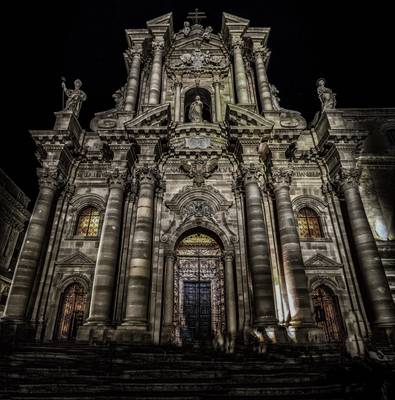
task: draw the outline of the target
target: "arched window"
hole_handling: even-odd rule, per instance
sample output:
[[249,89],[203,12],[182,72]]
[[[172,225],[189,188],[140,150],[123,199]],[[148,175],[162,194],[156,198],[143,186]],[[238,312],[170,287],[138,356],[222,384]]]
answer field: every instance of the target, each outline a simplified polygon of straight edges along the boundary
[[88,237],[94,237],[98,236],[100,219],[100,212],[96,208],[92,207],[85,207],[80,213],[78,217],[76,231],[76,235]]
[[298,211],[297,215],[298,225],[299,234],[300,238],[319,238],[323,237],[319,217],[315,211],[308,207],[304,207]]

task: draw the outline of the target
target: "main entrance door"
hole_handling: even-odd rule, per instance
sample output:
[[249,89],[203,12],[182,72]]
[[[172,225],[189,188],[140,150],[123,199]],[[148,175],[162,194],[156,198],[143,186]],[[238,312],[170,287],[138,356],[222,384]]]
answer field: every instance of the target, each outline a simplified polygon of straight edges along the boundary
[[210,339],[211,335],[211,282],[184,282],[184,303],[185,325],[181,334],[184,342],[189,344],[198,341],[206,341]]
[[214,334],[225,331],[224,304],[224,274],[221,248],[215,239],[205,233],[194,233],[184,238],[179,244],[176,251],[177,257],[174,278],[174,312],[175,324],[174,341],[180,345],[201,344],[209,344]]

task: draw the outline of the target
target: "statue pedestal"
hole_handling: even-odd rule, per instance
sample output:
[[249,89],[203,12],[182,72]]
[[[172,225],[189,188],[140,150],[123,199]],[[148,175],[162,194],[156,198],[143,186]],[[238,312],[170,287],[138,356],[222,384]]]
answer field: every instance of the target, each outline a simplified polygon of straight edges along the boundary
[[56,118],[53,131],[66,131],[71,137],[72,141],[78,144],[83,133],[83,130],[80,125],[76,117],[73,112],[69,111],[60,111],[54,113]]

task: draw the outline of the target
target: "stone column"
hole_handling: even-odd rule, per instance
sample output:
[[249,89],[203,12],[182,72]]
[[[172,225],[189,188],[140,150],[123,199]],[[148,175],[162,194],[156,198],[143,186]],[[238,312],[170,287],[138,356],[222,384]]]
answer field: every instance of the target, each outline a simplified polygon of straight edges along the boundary
[[23,245],[19,257],[4,314],[6,318],[10,320],[21,321],[25,320],[30,295],[33,287],[39,265],[39,263],[46,237],[48,226],[51,223],[49,219],[58,182],[58,172],[54,169],[43,168],[38,170],[40,190],[36,202],[26,233]]
[[120,174],[119,171],[114,171],[109,178],[109,195],[103,223],[95,270],[89,316],[87,321],[87,325],[105,325],[111,322],[111,315],[112,297],[118,257],[120,232],[122,224],[122,218],[125,178],[125,174]]
[[272,111],[273,107],[270,88],[266,71],[265,63],[264,61],[267,54],[267,49],[263,47],[254,51],[255,63],[256,73],[257,77],[258,89],[261,101],[262,109],[264,111]]
[[127,86],[125,102],[125,110],[130,112],[135,113],[137,101],[139,85],[140,76],[141,56],[141,51],[137,50],[129,50],[128,54],[128,58],[130,63],[130,67]]
[[175,122],[180,122],[181,120],[181,91],[182,85],[181,80],[176,79],[174,82],[175,93],[174,112],[174,118]]
[[359,276],[364,289],[364,298],[370,322],[372,326],[372,330],[380,336],[381,332],[386,332],[395,340],[395,307],[381,260],[364,208],[361,198],[358,186],[361,172],[356,168],[346,169],[342,168],[338,174],[336,181],[344,196],[348,214],[350,226],[359,265]]
[[227,331],[231,337],[235,337],[237,332],[237,322],[236,307],[235,288],[234,284],[233,261],[234,256],[232,252],[225,252],[225,300],[227,323]]
[[172,332],[173,320],[174,298],[174,276],[175,254],[172,252],[166,255],[165,274],[165,281],[164,304],[164,327],[166,331],[166,335],[169,339]]
[[216,122],[220,122],[222,120],[222,116],[221,97],[220,88],[221,84],[220,77],[216,76],[214,78],[213,84],[215,96],[215,102],[216,118]]
[[248,258],[251,271],[254,295],[255,318],[254,324],[258,326],[270,326],[277,325],[275,314],[275,310],[273,288],[270,263],[268,255],[268,242],[262,205],[261,192],[257,182],[254,170],[250,170],[245,173],[244,179],[246,210],[246,217],[248,240],[248,247],[249,251]]
[[[297,329],[307,327],[311,327],[313,323],[308,289],[298,232],[289,191],[291,181],[292,171],[287,169],[272,170],[273,185],[275,196],[277,211],[278,223],[280,238],[283,267],[291,319],[290,324],[291,328]],[[300,336],[300,340],[306,339],[305,332]]]
[[128,325],[134,328],[146,328],[147,323],[152,257],[152,249],[154,210],[155,186],[157,175],[157,170],[146,166],[139,169],[136,174],[139,179],[139,194],[137,206],[136,221],[132,244],[132,251],[128,274],[128,283],[126,305],[126,312],[124,321],[124,325]]
[[248,84],[242,51],[244,46],[244,44],[241,39],[240,41],[235,42],[233,46],[234,67],[236,88],[238,103],[243,104],[249,104],[248,89]]
[[164,46],[163,42],[155,41],[152,43],[153,51],[153,58],[152,62],[150,79],[149,90],[149,96],[148,103],[151,105],[155,105],[159,104],[161,86],[162,62],[163,52]]

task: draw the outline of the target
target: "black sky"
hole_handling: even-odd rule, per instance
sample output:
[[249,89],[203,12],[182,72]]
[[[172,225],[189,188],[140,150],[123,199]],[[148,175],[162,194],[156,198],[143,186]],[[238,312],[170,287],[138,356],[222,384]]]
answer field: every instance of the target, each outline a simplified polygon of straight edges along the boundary
[[53,112],[61,108],[60,76],[65,76],[70,87],[75,78],[81,78],[88,99],[83,108],[80,119],[83,128],[88,128],[93,114],[113,107],[112,94],[127,81],[122,53],[126,47],[124,29],[129,28],[145,28],[145,21],[173,10],[175,32],[180,30],[187,13],[197,7],[208,15],[206,25],[212,25],[216,33],[220,30],[221,12],[225,11],[249,19],[251,26],[268,26],[272,28],[269,42],[272,52],[269,70],[269,79],[280,90],[281,106],[300,111],[308,121],[320,107],[315,93],[315,80],[321,76],[327,78],[327,85],[337,93],[338,107],[394,107],[395,37],[393,26],[393,13],[388,2],[316,1],[252,1],[248,0],[228,1],[185,1],[113,0],[109,1],[91,0],[78,1],[68,0],[49,5],[31,1],[25,3],[14,2],[3,18],[9,17],[10,26],[3,29],[2,60],[6,70],[3,74],[3,100],[7,105],[2,116],[1,149],[0,166],[33,200],[37,193],[34,153],[34,147],[27,129],[52,129],[54,121]]

